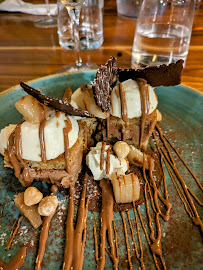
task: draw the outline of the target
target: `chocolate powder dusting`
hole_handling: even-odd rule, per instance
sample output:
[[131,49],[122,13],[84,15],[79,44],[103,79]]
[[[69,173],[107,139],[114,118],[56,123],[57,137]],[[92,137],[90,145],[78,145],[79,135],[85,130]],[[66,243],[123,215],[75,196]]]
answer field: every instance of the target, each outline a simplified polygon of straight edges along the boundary
[[65,103],[61,100],[52,98],[47,96],[43,94],[39,91],[29,86],[22,82],[21,81],[20,85],[24,90],[26,92],[30,95],[37,99],[38,101],[46,106],[50,107],[56,110],[61,111],[69,115],[79,116],[84,117],[88,117],[92,118],[95,116],[90,113],[86,111],[74,108],[73,106],[68,103]]
[[[100,181],[95,181],[92,174],[90,170],[88,170],[87,189],[87,191],[86,195],[89,199],[88,210],[98,212],[100,212],[101,208],[102,198],[102,193],[101,189],[99,185]],[[154,159],[155,165],[155,170],[153,171],[153,175],[158,189],[161,185],[161,183],[163,178],[163,174],[160,163],[160,156],[158,152],[159,151],[154,151],[150,149],[145,152],[149,155]],[[129,172],[129,174],[133,172],[137,175],[140,182],[140,198],[139,200],[135,202],[135,206],[137,206],[143,204],[145,200],[144,197],[144,180],[143,176],[142,169],[137,167],[133,165],[130,165]],[[75,204],[79,205],[80,201],[81,194],[83,186],[85,171],[88,168],[83,168],[83,169],[79,175],[78,179],[75,185],[76,192],[75,195],[74,200]],[[133,203],[128,203],[122,204],[124,203],[117,204],[114,199],[114,212],[118,212],[125,211],[129,210],[133,208]],[[148,172],[147,170],[146,173]]]
[[154,87],[161,86],[172,86],[177,85],[181,83],[181,75],[183,68],[183,60],[179,60],[175,63],[172,63],[168,65],[164,65],[148,67],[144,69],[136,69],[138,70],[132,69],[126,69],[124,70],[118,69],[118,77],[120,82],[122,82],[129,79],[133,79],[134,80],[138,78],[142,78],[146,80],[148,84],[149,84]]
[[110,109],[110,98],[109,100],[110,91],[116,82],[117,80],[117,68],[116,66],[117,62],[115,58],[111,57],[107,62],[105,65],[101,66],[101,67],[97,72],[94,81],[91,83],[94,96],[97,105],[101,107],[103,111],[109,111]]

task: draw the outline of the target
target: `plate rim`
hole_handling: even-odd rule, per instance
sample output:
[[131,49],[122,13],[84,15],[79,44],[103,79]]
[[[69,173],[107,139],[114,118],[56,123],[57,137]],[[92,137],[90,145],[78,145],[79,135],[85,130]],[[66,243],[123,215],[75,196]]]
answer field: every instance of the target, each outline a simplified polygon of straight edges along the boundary
[[[36,78],[31,80],[25,81],[26,84],[32,83],[37,81],[45,79],[59,76],[64,75],[72,74],[83,73],[95,72],[98,70],[96,69],[91,69],[89,70],[81,70],[69,72],[64,72],[52,74]],[[18,84],[16,85],[11,87],[0,92],[0,98],[4,95],[11,92],[16,90],[16,88],[20,87],[20,84]],[[200,95],[201,96],[203,96],[203,92],[200,91],[194,88],[188,86],[183,83],[180,84],[175,86],[181,86],[187,88],[187,89],[192,91]]]
[[[24,82],[27,83],[25,84],[32,83],[39,80],[44,79],[55,77],[63,75],[73,74],[82,73],[95,72],[98,70],[94,69],[90,69],[90,70],[77,71],[67,72],[56,73],[40,77],[30,80]],[[0,98],[4,95],[15,90],[16,90],[16,88],[20,87],[20,84],[18,84],[16,85],[2,91],[1,93],[0,91]]]

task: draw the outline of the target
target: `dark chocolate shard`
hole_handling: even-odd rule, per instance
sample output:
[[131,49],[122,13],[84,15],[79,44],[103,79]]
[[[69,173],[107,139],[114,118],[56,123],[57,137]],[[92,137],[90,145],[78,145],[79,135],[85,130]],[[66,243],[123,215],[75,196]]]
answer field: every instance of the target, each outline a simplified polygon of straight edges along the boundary
[[109,111],[110,109],[110,100],[109,98],[110,92],[112,88],[115,84],[117,80],[117,66],[116,68],[117,60],[113,57],[111,57],[107,62],[105,65],[101,66],[101,68],[97,70],[97,72],[94,81],[91,83],[95,101],[97,105],[101,107],[103,111]]
[[21,81],[20,85],[24,90],[26,92],[30,95],[37,99],[38,101],[46,106],[50,107],[56,110],[61,111],[69,115],[85,117],[93,118],[95,116],[93,115],[87,111],[74,108],[71,104],[65,103],[61,100],[52,98],[47,96],[43,94],[39,91],[29,86],[22,82]]
[[138,70],[132,69],[126,69],[124,70],[118,69],[118,77],[120,82],[122,82],[126,80],[131,79],[135,80],[137,78],[142,78],[146,80],[148,84],[149,84],[154,87],[161,86],[172,86],[177,85],[181,83],[181,75],[183,67],[183,60],[179,60],[175,63],[172,63],[167,66],[168,65],[166,65],[147,67],[144,69],[136,69]]

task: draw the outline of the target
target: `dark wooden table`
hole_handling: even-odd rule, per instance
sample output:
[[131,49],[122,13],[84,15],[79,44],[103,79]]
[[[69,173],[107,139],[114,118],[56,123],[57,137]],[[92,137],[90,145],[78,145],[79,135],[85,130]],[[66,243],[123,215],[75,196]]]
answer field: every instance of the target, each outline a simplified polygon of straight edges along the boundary
[[[0,12],[0,92],[17,84],[21,81],[26,81],[47,75],[56,73],[63,65],[75,62],[75,56],[74,52],[65,50],[60,47],[58,42],[57,29],[55,28],[44,29],[35,27],[34,22],[42,17],[18,13],[12,13]],[[99,49],[81,53],[82,59],[86,62],[95,63],[99,65],[104,63],[111,55],[116,57],[121,52],[122,56],[118,56],[118,66],[122,68],[130,67],[131,61],[131,54],[136,22],[136,20],[126,18],[118,16],[116,10],[116,0],[105,0],[104,15],[104,43]],[[203,92],[203,6],[196,10],[190,47],[186,65],[182,78],[182,83],[194,88]],[[31,1],[35,3],[45,1]]]

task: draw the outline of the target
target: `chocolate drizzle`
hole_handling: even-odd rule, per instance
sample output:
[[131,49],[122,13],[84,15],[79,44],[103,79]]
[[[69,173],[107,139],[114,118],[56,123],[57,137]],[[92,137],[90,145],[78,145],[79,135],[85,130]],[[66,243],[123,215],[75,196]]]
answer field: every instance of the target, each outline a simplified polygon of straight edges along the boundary
[[103,170],[104,166],[104,156],[106,143],[103,141],[102,140],[102,144],[100,158],[100,170]]
[[133,269],[132,261],[131,260],[130,249],[129,245],[128,236],[127,228],[125,220],[124,212],[122,211],[120,214],[123,222],[124,230],[126,244],[127,250],[128,262],[130,269],[131,270]]
[[115,248],[113,240],[113,230],[112,223],[114,219],[113,214],[113,201],[114,203],[112,187],[109,181],[110,180],[103,179],[100,181],[100,185],[102,189],[102,207],[100,215],[101,225],[100,236],[101,240],[100,247],[100,257],[97,264],[97,269],[99,270],[104,269],[105,263],[105,258],[106,238],[106,234],[108,230],[108,238],[110,246],[111,251],[109,254],[113,261],[114,265],[114,269],[118,269],[118,264],[119,260],[117,255],[116,254]]
[[3,268],[3,270],[16,270],[20,269],[23,265],[26,257],[26,253],[27,249],[26,247],[23,247],[11,261],[7,264],[1,261],[0,262],[0,269]]
[[[46,246],[46,242],[48,237],[50,224],[53,217],[55,213],[50,216],[45,216],[43,219],[43,221],[41,229],[39,244],[38,253],[35,264],[35,270],[41,270],[41,265],[44,255]],[[52,194],[55,195],[58,189],[55,185],[51,187]]]
[[39,137],[40,141],[41,153],[42,162],[46,163],[47,162],[46,153],[46,149],[45,140],[44,131],[46,123],[46,119],[44,119],[41,123],[40,121],[39,132]]
[[64,103],[70,103],[71,101],[72,92],[72,88],[71,87],[67,87],[65,90],[62,100]]
[[149,113],[149,84],[148,86],[146,80],[142,79],[137,79],[137,83],[139,88],[140,93],[141,105],[141,112],[142,112],[141,116],[140,139],[140,143],[139,145],[142,150],[142,148],[143,138],[145,122],[146,122],[146,119]]
[[126,101],[124,88],[122,84],[123,83],[119,83],[119,89],[121,104],[121,115],[124,122],[126,122],[128,117],[127,114],[127,106]]
[[21,82],[20,84],[21,86],[24,90],[26,92],[35,98],[41,103],[56,110],[61,111],[69,115],[79,116],[84,117],[95,117],[87,111],[76,109],[71,105],[69,103],[65,103],[61,100],[55,99],[42,94],[41,92]]
[[15,131],[13,131],[10,136],[8,142],[8,151],[9,159],[14,169],[15,174],[16,178],[19,178],[20,177],[21,169],[20,165],[17,158],[16,159],[15,150]]
[[[158,143],[157,143],[159,147],[161,150],[162,155],[164,158],[168,163],[172,169],[175,174],[181,185],[186,198],[186,200],[191,210],[191,215],[189,215],[195,225],[200,227],[201,233],[203,233],[203,225],[202,221],[201,221],[198,213],[194,203],[192,199],[190,194],[189,189],[184,180],[181,176],[177,168],[174,160],[171,154],[169,159],[169,157],[166,153],[160,146]],[[170,149],[167,147],[166,148],[166,143],[164,140],[163,134],[161,130],[157,124],[156,127],[160,135],[160,137],[168,153],[172,154],[171,153]]]
[[69,160],[69,133],[72,129],[72,124],[69,118],[67,116],[65,122],[65,127],[63,128],[64,140],[65,159],[66,165],[66,170],[69,174],[70,173]]
[[78,211],[78,215],[77,222],[75,230],[74,229],[74,224],[73,226],[74,218],[74,204],[73,199],[75,191],[71,184],[70,189],[70,195],[68,209],[68,214],[66,224],[66,240],[64,257],[63,270],[75,269],[82,270],[83,263],[84,257],[84,250],[86,238],[86,225],[88,213],[88,199],[85,205],[85,201],[86,193],[87,179],[87,173],[86,175],[82,192],[80,204]]
[[[9,250],[11,246],[13,240],[16,234],[17,233],[20,226],[21,222],[23,218],[23,216],[21,216],[18,220],[18,222],[16,219],[12,227],[8,242],[6,247],[5,250]],[[16,228],[15,226],[16,224]]]

